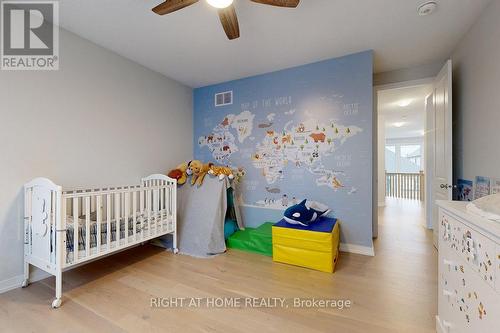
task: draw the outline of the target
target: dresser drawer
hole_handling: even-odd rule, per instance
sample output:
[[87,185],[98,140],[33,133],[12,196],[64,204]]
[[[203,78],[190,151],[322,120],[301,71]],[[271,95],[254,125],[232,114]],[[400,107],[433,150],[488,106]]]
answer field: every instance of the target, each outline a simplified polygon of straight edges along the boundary
[[444,332],[454,333],[455,332],[495,332],[498,327],[498,315],[500,312],[500,302],[499,295],[484,281],[480,277],[471,265],[466,264],[458,255],[450,251],[445,254],[440,253],[439,266],[440,282],[440,293],[438,296],[439,318]]
[[444,247],[449,249],[457,254],[465,262],[471,266],[472,270],[478,274],[482,280],[489,284],[493,288],[495,288],[497,268],[495,263],[497,256],[496,244],[491,240],[443,211],[440,215],[440,241],[442,241]]

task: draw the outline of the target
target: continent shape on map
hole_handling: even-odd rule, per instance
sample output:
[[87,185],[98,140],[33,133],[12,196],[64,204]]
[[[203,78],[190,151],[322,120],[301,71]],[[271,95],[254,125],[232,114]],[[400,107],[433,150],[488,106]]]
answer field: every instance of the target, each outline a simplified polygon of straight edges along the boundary
[[316,184],[320,186],[327,186],[335,190],[345,187],[339,179],[343,172],[326,169],[322,163],[322,157],[330,155],[348,139],[363,131],[359,127],[341,125],[334,121],[327,123],[321,123],[314,119],[310,119],[295,125],[290,121],[281,132],[269,129],[261,143],[257,143],[256,152],[252,158],[254,167],[261,170],[268,184],[272,184],[284,177],[284,169],[291,164],[298,168],[303,167],[313,175],[317,175]]
[[235,137],[231,130],[231,129],[235,130],[240,143],[242,143],[252,134],[253,128],[253,122],[255,115],[248,111],[244,111],[237,115],[229,114],[214,128],[212,133],[200,137],[198,141],[200,148],[207,147],[211,152],[214,159],[219,162],[227,162],[231,155],[239,150],[237,145]]

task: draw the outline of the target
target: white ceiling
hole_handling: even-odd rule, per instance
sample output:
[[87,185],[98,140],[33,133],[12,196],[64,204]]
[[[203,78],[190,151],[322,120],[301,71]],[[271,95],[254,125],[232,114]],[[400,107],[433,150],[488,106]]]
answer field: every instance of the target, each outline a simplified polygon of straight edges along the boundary
[[[386,139],[410,138],[417,137],[422,137],[425,124],[425,100],[428,95],[432,93],[432,84],[411,87],[379,91],[378,96],[378,114],[383,116],[385,124],[385,133]],[[408,106],[400,106],[399,103],[403,101],[411,102]]]
[[416,7],[422,0],[303,0],[297,9],[285,9],[262,5],[243,0],[234,0],[240,23],[241,38],[233,41],[227,40],[220,24],[216,11],[203,0],[194,5],[172,14],[160,17],[150,10],[163,0],[60,0],[60,23],[62,27],[145,66],[192,87],[197,87],[268,72],[370,49],[375,50],[375,72],[382,72],[445,60],[490,0],[439,0],[439,10],[431,16],[419,17],[416,13]]

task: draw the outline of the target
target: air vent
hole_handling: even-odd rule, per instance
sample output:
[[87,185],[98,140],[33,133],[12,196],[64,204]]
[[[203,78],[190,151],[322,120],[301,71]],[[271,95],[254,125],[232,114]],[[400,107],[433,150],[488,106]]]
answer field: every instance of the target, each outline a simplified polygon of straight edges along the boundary
[[216,107],[221,106],[229,105],[233,104],[233,92],[231,91],[226,91],[228,92],[224,92],[215,94],[215,105]]

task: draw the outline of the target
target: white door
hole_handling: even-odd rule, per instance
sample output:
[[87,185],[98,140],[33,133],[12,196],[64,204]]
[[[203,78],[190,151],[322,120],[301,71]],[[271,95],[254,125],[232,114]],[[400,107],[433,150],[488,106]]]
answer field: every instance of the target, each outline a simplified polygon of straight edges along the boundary
[[433,229],[433,202],[434,204],[433,195],[433,188],[432,183],[434,171],[434,159],[435,151],[434,147],[435,143],[435,117],[434,92],[426,97],[425,112],[425,134],[424,138],[425,140],[424,144],[425,156],[425,171],[424,173],[426,178],[425,193],[425,227],[431,230]]
[[432,221],[434,237],[434,245],[437,246],[438,230],[438,210],[435,200],[452,200],[453,189],[452,150],[452,63],[449,59],[436,78],[434,84],[434,146],[434,166],[431,181],[432,190],[430,203],[432,212]]

